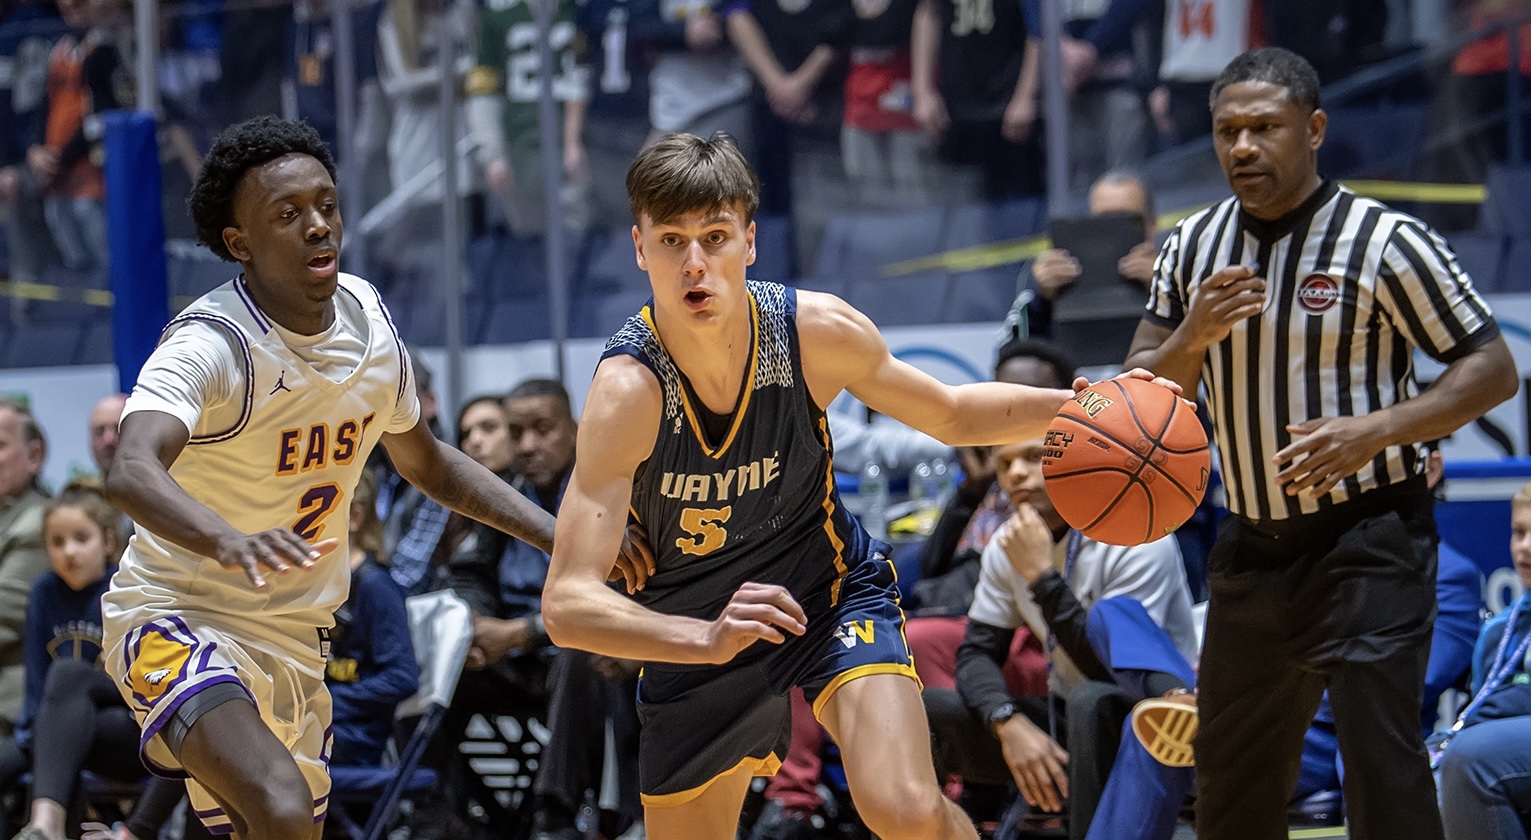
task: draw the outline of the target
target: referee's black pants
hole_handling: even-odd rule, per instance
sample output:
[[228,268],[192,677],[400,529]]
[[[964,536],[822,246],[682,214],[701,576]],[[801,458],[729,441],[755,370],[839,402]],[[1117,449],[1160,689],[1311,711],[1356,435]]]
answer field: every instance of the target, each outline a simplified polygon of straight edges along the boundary
[[1412,481],[1294,521],[1264,523],[1228,516],[1208,559],[1211,597],[1198,683],[1200,728],[1195,744],[1198,786],[1197,831],[1202,840],[1283,840],[1288,836],[1287,805],[1299,772],[1304,733],[1312,721],[1324,690],[1328,689],[1345,767],[1344,791],[1352,840],[1439,840],[1444,835],[1421,732],[1422,692],[1436,605],[1436,536],[1431,498],[1421,482]]

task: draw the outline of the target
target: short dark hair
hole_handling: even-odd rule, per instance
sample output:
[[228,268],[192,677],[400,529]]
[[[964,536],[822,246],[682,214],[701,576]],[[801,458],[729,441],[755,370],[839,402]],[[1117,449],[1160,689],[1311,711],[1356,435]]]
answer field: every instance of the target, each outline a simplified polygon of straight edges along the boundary
[[1049,365],[1053,368],[1061,387],[1068,387],[1076,377],[1076,368],[1073,362],[1062,350],[1052,343],[1038,339],[1012,339],[1001,346],[997,352],[994,370],[996,377],[1003,366],[1011,360],[1019,358],[1032,358]]
[[514,387],[502,400],[506,401],[542,397],[552,397],[561,404],[566,414],[572,419],[572,403],[567,389],[558,381],[546,378],[533,378],[524,381]]
[[431,393],[433,385],[433,370],[420,359],[418,349],[410,346],[407,350],[411,365],[411,372],[414,376],[417,395],[422,397]]
[[1306,59],[1291,51],[1280,47],[1262,47],[1250,50],[1234,58],[1223,70],[1214,82],[1209,96],[1209,106],[1214,108],[1223,89],[1230,85],[1243,82],[1263,82],[1286,88],[1290,101],[1310,112],[1320,108],[1320,83],[1316,71]]
[[214,254],[227,261],[236,261],[222,239],[223,230],[234,224],[234,204],[236,191],[244,176],[249,170],[290,154],[304,154],[319,160],[333,180],[336,176],[336,169],[332,156],[317,132],[307,124],[267,115],[253,118],[227,128],[215,139],[188,197],[188,205],[197,236]]
[[669,223],[688,213],[713,211],[736,206],[743,209],[746,224],[752,221],[759,204],[759,178],[730,135],[719,132],[706,139],[690,134],[671,133],[664,136],[638,154],[628,170],[626,184],[634,221],[640,223],[645,213],[653,223]]

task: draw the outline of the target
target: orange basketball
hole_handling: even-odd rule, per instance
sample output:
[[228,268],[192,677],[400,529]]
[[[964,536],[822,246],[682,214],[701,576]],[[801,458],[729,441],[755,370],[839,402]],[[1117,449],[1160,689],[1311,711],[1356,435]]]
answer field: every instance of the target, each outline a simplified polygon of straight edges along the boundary
[[1173,532],[1191,516],[1206,490],[1211,465],[1207,437],[1194,411],[1164,386],[1138,379],[1111,379],[1094,384],[1066,403],[1047,431],[1042,464],[1048,495],[1055,509],[1067,523],[1095,541],[1130,547],[1155,540]]

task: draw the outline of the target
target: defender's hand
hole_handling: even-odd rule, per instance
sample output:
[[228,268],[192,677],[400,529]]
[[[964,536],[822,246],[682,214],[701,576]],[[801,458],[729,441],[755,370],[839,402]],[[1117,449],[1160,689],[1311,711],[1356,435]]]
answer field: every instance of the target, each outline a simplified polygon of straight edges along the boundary
[[273,529],[250,535],[241,535],[221,541],[218,545],[214,559],[226,569],[243,571],[255,589],[263,589],[266,585],[263,570],[283,574],[295,567],[305,570],[311,568],[318,559],[336,547],[339,541],[332,538],[310,545],[295,533],[286,529]]
[[806,613],[783,586],[746,582],[735,593],[719,617],[710,625],[706,642],[711,654],[707,661],[717,664],[729,662],[740,652],[758,640],[779,644],[785,641],[784,631],[800,636],[806,631]]
[[632,523],[627,526],[620,553],[607,579],[608,581],[625,580],[628,594],[634,594],[646,586],[647,581],[656,571],[655,558],[643,525]]

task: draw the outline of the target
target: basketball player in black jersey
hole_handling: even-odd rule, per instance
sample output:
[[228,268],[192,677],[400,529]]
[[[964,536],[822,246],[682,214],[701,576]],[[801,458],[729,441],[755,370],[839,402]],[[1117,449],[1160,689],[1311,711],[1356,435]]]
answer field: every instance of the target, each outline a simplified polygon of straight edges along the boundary
[[[872,540],[844,508],[835,489],[824,406],[845,389],[873,408],[952,444],[997,444],[1040,436],[1070,392],[997,383],[948,386],[893,358],[872,322],[837,297],[744,280],[753,259],[758,179],[729,140],[670,134],[638,155],[627,176],[637,262],[650,276],[655,298],[609,342],[584,406],[574,470],[561,508],[544,599],[546,629],[556,645],[647,662],[640,684],[640,777],[648,836],[656,840],[732,840],[750,777],[775,772],[789,744],[789,688],[803,686],[816,715],[840,745],[851,792],[867,825],[884,840],[953,840],[977,836],[961,809],[943,798],[933,770],[925,714],[903,633],[887,546]],[[646,528],[657,557],[646,587],[627,598],[604,583],[630,515]]]

